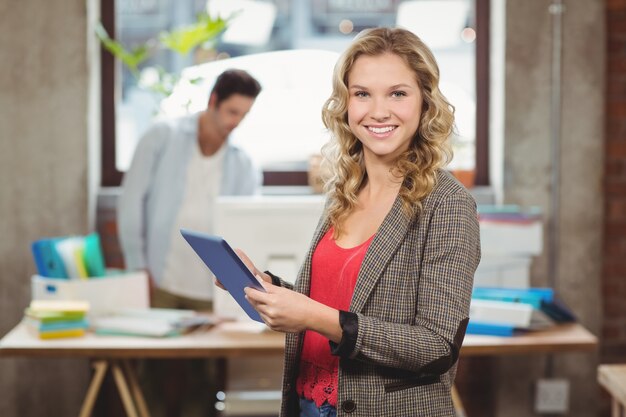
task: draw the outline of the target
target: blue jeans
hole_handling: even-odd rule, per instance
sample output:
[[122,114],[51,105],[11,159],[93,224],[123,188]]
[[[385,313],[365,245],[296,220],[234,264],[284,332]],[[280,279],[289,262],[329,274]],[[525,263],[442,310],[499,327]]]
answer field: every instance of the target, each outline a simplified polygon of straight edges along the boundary
[[337,413],[336,408],[325,402],[321,407],[317,407],[314,401],[302,398],[299,399],[300,409],[300,417],[336,417]]

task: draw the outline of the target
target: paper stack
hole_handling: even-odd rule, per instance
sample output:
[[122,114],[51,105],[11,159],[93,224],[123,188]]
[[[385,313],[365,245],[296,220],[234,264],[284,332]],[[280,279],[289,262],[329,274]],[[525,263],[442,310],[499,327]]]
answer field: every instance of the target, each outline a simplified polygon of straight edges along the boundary
[[101,335],[164,337],[177,336],[200,327],[209,327],[216,323],[213,318],[199,314],[191,310],[186,310],[155,308],[149,309],[120,309],[112,314],[93,319],[91,325],[96,334]]
[[474,284],[480,286],[527,288],[530,284],[530,272],[533,258],[541,253],[543,248],[543,225],[541,212],[537,207],[524,208],[513,205],[500,205],[496,206],[480,205],[478,209],[480,221],[480,231],[482,258],[475,275]]
[[47,339],[84,336],[88,323],[85,317],[89,309],[89,303],[82,301],[35,300],[33,300],[25,311],[25,315],[24,320],[28,327],[41,339]]

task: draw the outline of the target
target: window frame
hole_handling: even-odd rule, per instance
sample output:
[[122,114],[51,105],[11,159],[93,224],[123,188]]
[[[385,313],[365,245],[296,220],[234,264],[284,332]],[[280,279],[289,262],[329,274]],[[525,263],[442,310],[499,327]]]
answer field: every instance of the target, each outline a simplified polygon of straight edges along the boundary
[[[489,176],[489,75],[490,68],[489,57],[490,48],[489,29],[490,10],[489,0],[475,0],[476,36],[476,101],[475,176],[474,183],[478,186],[486,186],[490,185]],[[116,168],[116,98],[120,96],[119,86],[115,82],[120,70],[118,61],[101,46],[101,186],[107,187],[121,185],[123,173]],[[308,184],[306,171],[264,171],[263,186],[304,186]],[[100,2],[101,8],[101,22],[109,34],[114,37],[116,25],[115,18],[115,0]]]
[[[119,87],[116,87],[116,68],[119,64],[113,55],[111,54],[101,45],[101,145],[101,186],[120,186],[124,173],[116,169],[116,97],[119,97]],[[116,33],[115,10],[115,0],[100,2],[101,23],[107,31],[114,38]]]

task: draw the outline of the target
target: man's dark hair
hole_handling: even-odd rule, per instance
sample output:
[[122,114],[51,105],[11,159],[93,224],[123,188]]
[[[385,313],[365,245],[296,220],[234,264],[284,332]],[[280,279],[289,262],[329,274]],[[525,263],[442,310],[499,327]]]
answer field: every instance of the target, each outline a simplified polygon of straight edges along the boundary
[[258,81],[245,71],[236,69],[230,69],[223,72],[217,79],[211,93],[216,95],[216,108],[224,100],[235,94],[239,94],[256,99],[262,88]]

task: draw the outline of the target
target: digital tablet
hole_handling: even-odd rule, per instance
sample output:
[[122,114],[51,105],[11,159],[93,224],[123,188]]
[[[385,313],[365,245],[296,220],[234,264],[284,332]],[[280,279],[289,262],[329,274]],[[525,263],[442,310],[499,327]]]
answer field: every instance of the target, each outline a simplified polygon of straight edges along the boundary
[[259,314],[245,298],[244,288],[251,287],[261,291],[266,291],[234,251],[222,237],[203,233],[185,229],[180,229],[181,233],[185,239],[220,282],[234,298],[238,304],[242,307],[249,317],[258,322],[263,322]]

